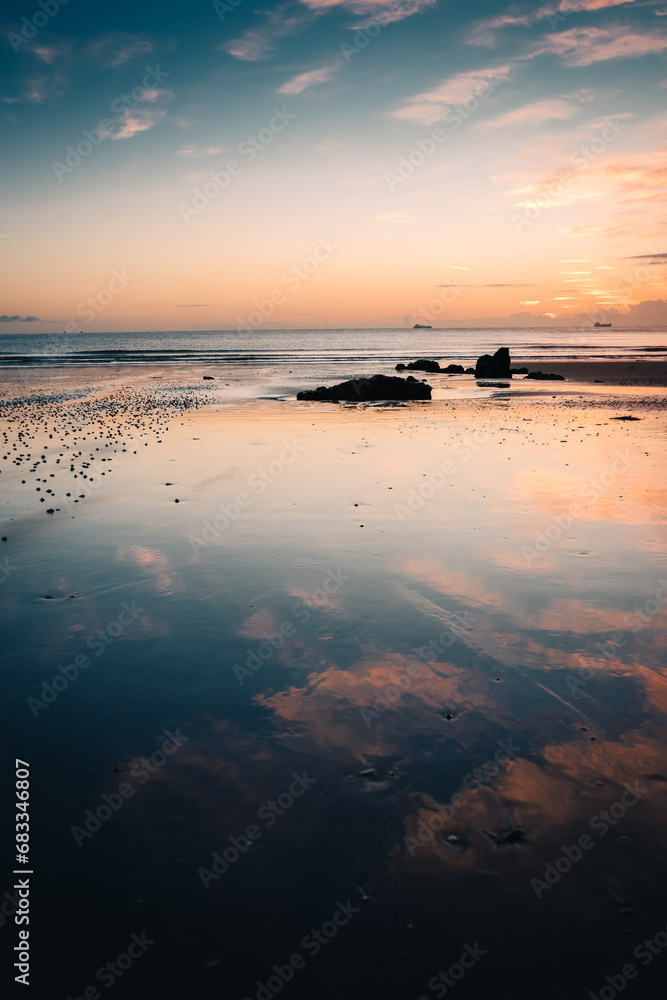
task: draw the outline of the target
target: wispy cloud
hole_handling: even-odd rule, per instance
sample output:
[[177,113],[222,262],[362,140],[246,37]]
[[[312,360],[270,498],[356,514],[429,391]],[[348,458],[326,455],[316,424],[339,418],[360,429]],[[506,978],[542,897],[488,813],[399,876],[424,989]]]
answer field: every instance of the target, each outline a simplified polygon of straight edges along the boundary
[[437,0],[301,0],[310,9],[320,11],[340,6],[354,14],[369,18],[362,23],[356,23],[352,26],[356,29],[362,29],[370,23],[383,25],[388,23],[397,22],[435,6]]
[[431,124],[446,117],[448,111],[451,106],[458,105],[479,93],[488,92],[490,85],[508,80],[513,67],[509,64],[458,74],[445,80],[434,90],[416,95],[407,105],[391,113],[392,117],[417,121],[426,124]]
[[33,316],[5,315],[0,315],[0,322],[6,323],[17,322],[32,322],[36,321],[41,322],[54,322],[52,321],[45,321]]
[[530,125],[537,126],[548,120],[559,119],[570,119],[576,110],[563,99],[552,99],[539,101],[516,109],[506,113],[495,119],[484,122],[482,128],[493,129],[511,126]]
[[119,127],[104,133],[104,138],[110,138],[114,140],[121,140],[130,138],[136,134],[151,129],[163,119],[166,113],[166,109],[148,108],[128,111],[122,120],[116,123]]
[[193,145],[190,145],[176,151],[176,155],[191,158],[198,158],[203,156],[218,155],[224,151],[224,147],[216,146],[211,146],[203,148],[199,148]]
[[440,284],[435,287],[450,288],[458,287],[461,288],[514,288],[537,287],[532,283],[521,283],[517,284],[513,283],[509,284],[505,283],[493,283],[489,284]]
[[277,39],[294,35],[311,20],[313,15],[300,4],[286,3],[277,6],[273,11],[264,12],[264,23],[259,27],[250,29],[238,38],[218,45],[217,48],[242,61],[258,61],[268,58],[274,50]]
[[294,95],[299,94],[309,88],[326,82],[334,78],[339,71],[342,65],[342,60],[338,60],[317,69],[302,73],[294,77],[279,88],[277,92],[281,94]]
[[99,67],[114,68],[125,64],[136,58],[145,56],[153,51],[153,46],[150,40],[139,35],[123,32],[111,32],[105,35],[90,41],[85,50],[85,54],[92,58]]
[[634,31],[621,23],[605,28],[584,27],[558,32],[544,39],[529,55],[552,54],[561,56],[567,66],[582,67],[598,62],[622,58],[636,58],[641,56],[663,52],[667,47],[667,33],[662,31],[644,32]]
[[566,16],[579,12],[592,12],[622,5],[630,5],[641,0],[559,0],[559,2],[552,3],[518,13],[514,7],[505,13],[478,20],[471,26],[466,39],[469,44],[490,47],[496,44],[496,33],[507,27],[528,27],[550,17],[560,14],[559,22]]

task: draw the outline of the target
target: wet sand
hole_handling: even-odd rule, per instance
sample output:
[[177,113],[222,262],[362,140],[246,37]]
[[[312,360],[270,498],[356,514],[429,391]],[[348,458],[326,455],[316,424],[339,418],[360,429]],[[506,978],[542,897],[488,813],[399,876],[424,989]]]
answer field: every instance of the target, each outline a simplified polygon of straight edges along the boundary
[[[9,753],[30,761],[35,816],[34,861],[41,888],[36,917],[42,995],[83,996],[86,987],[106,988],[96,972],[128,949],[133,934],[152,942],[112,984],[118,998],[158,994],[203,998],[434,997],[447,974],[459,997],[552,998],[597,994],[628,961],[636,964],[641,998],[661,997],[666,954],[645,962],[633,952],[665,928],[666,735],[664,366],[646,361],[629,374],[619,365],[571,368],[566,382],[487,392],[399,406],[299,404],[281,394],[259,401],[231,374],[213,370],[223,383],[203,382],[201,371],[105,368],[3,374],[0,428],[6,435],[2,464],[3,734]],[[2,910],[0,933],[10,939],[15,928]]]

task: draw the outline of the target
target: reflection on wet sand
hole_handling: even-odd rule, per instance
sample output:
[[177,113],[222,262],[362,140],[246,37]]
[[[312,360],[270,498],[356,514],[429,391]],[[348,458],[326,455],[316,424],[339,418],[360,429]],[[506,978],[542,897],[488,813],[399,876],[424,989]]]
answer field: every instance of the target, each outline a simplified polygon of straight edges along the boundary
[[[208,412],[171,423],[168,449],[151,442],[141,462],[128,461],[68,517],[43,517],[8,474],[11,553],[19,570],[4,582],[11,716],[26,716],[26,701],[132,600],[142,613],[36,722],[35,739],[44,760],[43,800],[53,818],[53,838],[44,848],[62,910],[49,912],[55,927],[64,918],[95,954],[86,915],[91,891],[106,886],[105,933],[140,916],[164,949],[190,954],[187,991],[204,998],[242,995],[334,911],[329,901],[353,899],[361,909],[348,929],[289,985],[290,996],[418,996],[433,970],[455,961],[466,941],[488,948],[467,995],[526,1000],[515,984],[518,964],[533,996],[559,1000],[598,980],[628,936],[658,927],[657,881],[664,844],[666,679],[664,668],[664,523],[653,506],[663,486],[658,423],[647,417],[632,434],[632,465],[558,533],[547,531],[584,483],[599,476],[630,439],[603,409],[547,409],[545,403],[486,401],[458,409],[322,411],[318,416],[277,404],[263,412]],[[138,775],[166,732],[180,729],[188,739],[91,838],[77,846],[70,831],[86,811]],[[228,515],[257,469],[266,469],[296,437],[309,445],[236,515]],[[596,845],[539,898],[530,883],[586,832]],[[646,791],[601,837],[589,824],[638,781]],[[557,969],[546,983],[543,969],[555,940],[577,966],[576,975]],[[51,975],[73,994],[68,961],[54,949]],[[315,782],[303,797],[286,802],[295,772]],[[69,739],[55,764],[48,753],[54,733],[65,726]],[[601,928],[594,960],[580,945],[594,923]],[[527,559],[521,550],[543,533],[549,545]],[[244,850],[239,839],[254,823],[262,835]],[[71,884],[73,851],[86,876]],[[428,478],[451,458],[455,471]],[[61,767],[77,778],[63,783]]]

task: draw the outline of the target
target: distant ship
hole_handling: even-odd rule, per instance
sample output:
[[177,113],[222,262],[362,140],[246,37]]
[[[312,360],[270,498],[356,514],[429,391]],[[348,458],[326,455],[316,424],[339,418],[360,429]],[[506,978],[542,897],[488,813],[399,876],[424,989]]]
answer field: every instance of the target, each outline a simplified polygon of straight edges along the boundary
[[428,325],[415,324],[412,329],[432,329],[432,326]]
[[593,327],[611,327],[613,323],[604,323],[596,322]]

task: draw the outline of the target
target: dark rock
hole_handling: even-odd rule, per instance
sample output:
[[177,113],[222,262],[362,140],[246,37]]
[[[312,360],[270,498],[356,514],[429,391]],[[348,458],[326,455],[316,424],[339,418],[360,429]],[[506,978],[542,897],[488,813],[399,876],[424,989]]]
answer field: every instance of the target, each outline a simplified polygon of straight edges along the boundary
[[528,374],[529,370],[527,367],[523,367],[516,369],[512,369],[511,372],[512,375],[521,374]]
[[431,400],[431,386],[424,382],[420,382],[410,376],[405,379],[378,374],[371,377],[363,377],[341,383],[331,387],[319,387],[314,390],[308,390],[297,393],[297,400],[308,401],[342,401],[355,402],[390,400]]
[[203,380],[214,380],[214,377],[210,376],[203,376]]
[[466,368],[464,373],[466,374],[470,374],[474,375],[475,373],[475,369],[471,367],[467,367],[469,368]]
[[475,370],[475,376],[483,378],[511,378],[510,362],[510,354],[508,348],[502,347],[492,356],[487,355],[480,356],[477,362]]
[[399,364],[396,366],[396,370],[414,370],[435,373],[442,371],[438,362],[425,359],[419,359],[419,360],[406,364]]
[[465,371],[464,366],[455,364],[450,364],[445,368],[441,370],[449,374],[463,374]]
[[551,373],[544,373],[540,371],[536,372],[530,372],[526,377],[526,379],[541,380],[566,380],[563,376],[557,374]]

